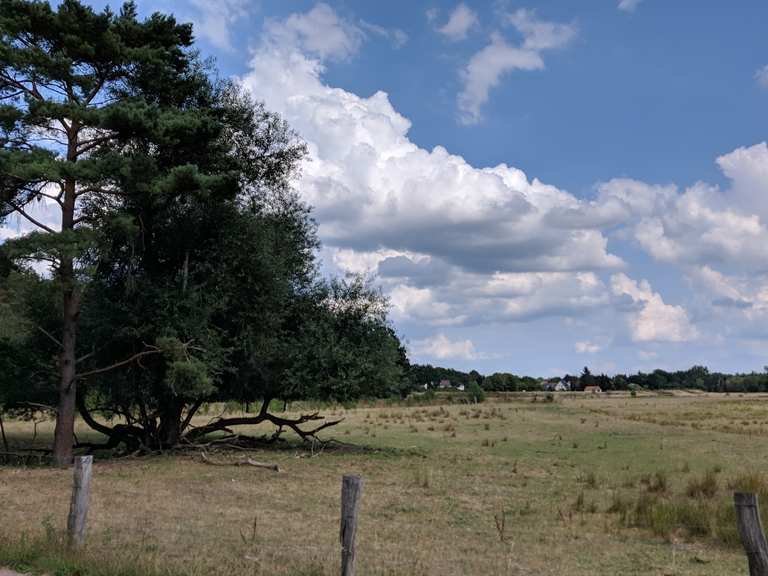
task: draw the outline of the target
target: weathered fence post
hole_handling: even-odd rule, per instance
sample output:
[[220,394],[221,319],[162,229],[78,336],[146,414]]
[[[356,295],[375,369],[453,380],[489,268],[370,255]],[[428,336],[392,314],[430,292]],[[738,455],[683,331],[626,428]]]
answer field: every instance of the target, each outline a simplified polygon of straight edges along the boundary
[[759,511],[757,494],[751,493],[742,493],[736,492],[734,498],[737,524],[740,537],[748,558],[750,576],[768,576],[768,546],[761,522]]
[[342,560],[341,565],[341,576],[354,576],[356,559],[355,542],[359,506],[363,485],[363,479],[357,475],[344,475],[342,483],[341,514],[340,536]]
[[79,547],[84,543],[88,508],[89,507],[92,464],[93,456],[89,456],[75,457],[73,485],[72,495],[70,509],[67,524],[67,535],[69,547]]

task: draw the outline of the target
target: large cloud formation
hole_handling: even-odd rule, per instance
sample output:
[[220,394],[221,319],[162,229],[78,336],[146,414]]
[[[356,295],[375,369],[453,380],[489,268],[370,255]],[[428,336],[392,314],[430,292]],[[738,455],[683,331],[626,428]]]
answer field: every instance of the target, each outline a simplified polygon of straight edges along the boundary
[[[322,77],[327,60],[349,57],[360,36],[354,25],[329,15],[332,9],[322,3],[309,12],[266,24],[262,42],[252,58],[250,73],[241,79],[254,95],[285,117],[308,143],[312,160],[305,164],[299,190],[313,207],[320,225],[319,232],[332,259],[346,270],[376,269],[390,290],[396,312],[440,323],[475,321],[502,311],[501,317],[527,318],[553,311],[580,310],[604,302],[595,271],[620,269],[625,263],[608,250],[606,237],[594,225],[576,226],[554,216],[564,209],[581,210],[584,204],[569,193],[528,177],[521,170],[505,165],[478,169],[439,146],[431,150],[422,149],[408,139],[410,122],[396,111],[383,91],[366,98],[324,84]],[[550,30],[531,30],[527,33],[536,46],[549,43]]]
[[[736,260],[747,277],[733,281],[749,284],[749,274],[768,262],[768,201],[754,192],[768,190],[768,147],[764,144],[737,150],[716,160],[733,185],[726,191],[699,182],[682,191],[673,185],[655,185],[631,179],[615,179],[598,185],[593,199],[581,199],[506,165],[478,168],[439,146],[427,151],[408,139],[410,122],[394,109],[386,93],[380,91],[367,98],[325,84],[323,75],[327,61],[352,57],[360,45],[360,30],[322,3],[309,12],[267,24],[243,82],[259,98],[285,117],[308,142],[311,158],[304,167],[299,187],[304,198],[314,207],[327,257],[344,271],[375,271],[391,298],[395,319],[437,326],[530,320],[544,316],[576,316],[608,308],[625,320],[631,342],[685,342],[703,337],[694,319],[682,305],[668,303],[645,281],[638,282],[626,274],[627,264],[608,247],[608,236],[616,243],[633,242],[657,260],[677,266],[692,279],[703,266],[732,265]],[[507,16],[524,39],[516,50],[527,51],[533,69],[541,51],[562,46],[576,34],[571,25],[542,22],[522,9]],[[750,308],[755,289],[746,287],[731,296],[740,311]],[[420,343],[421,350],[451,350],[446,337]],[[479,354],[462,343],[465,357]],[[594,345],[579,347],[584,351],[597,351]]]
[[[409,139],[410,121],[396,111],[384,91],[365,97],[328,85],[323,78],[326,64],[353,59],[377,25],[346,20],[322,2],[308,12],[266,22],[242,84],[287,120],[308,143],[310,155],[297,186],[319,221],[324,260],[342,272],[373,272],[391,300],[393,317],[401,325],[419,326],[421,335],[432,326],[432,336],[414,342],[414,351],[436,358],[488,359],[457,327],[529,321],[549,317],[564,317],[594,327],[575,341],[576,352],[599,355],[622,341],[645,347],[657,342],[706,344],[728,335],[748,341],[768,339],[768,145],[762,143],[732,151],[715,160],[730,184],[724,189],[699,182],[684,188],[619,178],[598,184],[592,198],[580,198],[540,181],[511,166],[476,167],[443,148],[422,149]],[[543,51],[561,46],[574,38],[575,27],[539,21],[530,11],[518,10],[505,16],[523,39],[514,47],[500,39],[498,48],[527,52],[533,64]],[[630,245],[645,251],[652,259],[688,280],[689,294],[663,295],[646,281],[634,279],[631,264],[618,255],[631,254]],[[28,231],[26,222],[15,222],[0,231],[0,240]],[[650,358],[656,353],[640,350]]]

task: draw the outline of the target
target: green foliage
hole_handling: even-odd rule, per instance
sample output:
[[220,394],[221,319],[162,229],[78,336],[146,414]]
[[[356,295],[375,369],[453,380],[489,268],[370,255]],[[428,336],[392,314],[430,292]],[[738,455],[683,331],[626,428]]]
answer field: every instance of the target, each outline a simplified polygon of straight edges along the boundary
[[470,402],[477,403],[482,403],[485,399],[485,393],[484,391],[477,382],[470,382],[468,386],[466,386],[465,390],[465,394],[467,398]]
[[[174,18],[156,13],[144,20],[139,20],[135,3],[127,2],[117,14],[106,8],[99,12],[77,0],[64,0],[53,7],[46,1],[0,0],[0,220],[15,212],[37,226],[38,231],[7,243],[7,253],[16,263],[43,262],[49,265],[59,307],[53,329],[48,331],[50,341],[60,335],[58,394],[55,461],[62,466],[70,459],[78,379],[72,374],[77,366],[77,356],[95,359],[111,339],[96,340],[93,336],[78,344],[79,320],[91,294],[90,285],[117,228],[110,226],[125,204],[153,193],[155,203],[171,203],[234,192],[229,184],[238,176],[219,154],[215,166],[202,161],[207,155],[198,142],[228,148],[218,108],[210,105],[218,94],[192,46],[192,25],[178,25]],[[47,202],[61,210],[56,224],[34,218],[27,210],[35,202]]]
[[259,402],[265,400],[323,399],[345,401],[365,396],[385,396],[401,389],[407,357],[386,319],[386,301],[362,279],[324,281],[317,272],[315,224],[289,186],[306,149],[284,122],[253,101],[235,85],[197,85],[195,99],[203,104],[192,119],[168,113],[172,139],[151,132],[133,137],[133,147],[153,153],[130,156],[118,182],[129,193],[112,204],[100,232],[99,248],[94,254],[88,300],[83,304],[81,346],[95,351],[87,363],[94,367],[114,364],[147,350],[148,342],[157,347],[157,353],[142,356],[141,365],[99,375],[88,382],[86,407],[101,406],[128,416],[141,443],[174,443],[183,431],[183,411],[204,401]]
[[[54,328],[56,312],[50,284],[42,281],[33,273],[15,266],[8,266],[0,276],[0,411],[7,410],[18,411],[24,401],[50,405],[54,402],[50,381],[54,377],[56,368],[55,360],[56,346],[43,332]],[[0,258],[4,251],[0,248]]]
[[204,362],[196,359],[188,360],[176,360],[169,363],[166,369],[165,383],[174,395],[179,395],[179,391],[183,391],[184,395],[200,398],[210,395],[214,390],[211,377],[208,372],[208,368]]
[[744,473],[730,480],[727,491],[720,491],[716,469],[710,469],[701,476],[690,480],[682,493],[674,493],[665,486],[664,490],[653,490],[653,477],[649,474],[646,479],[651,479],[648,491],[633,499],[615,492],[607,512],[618,514],[623,525],[645,528],[662,537],[669,538],[683,534],[694,537],[710,538],[728,547],[741,548],[731,493],[735,491],[757,493],[762,516],[768,515],[768,483],[763,475],[755,473]]

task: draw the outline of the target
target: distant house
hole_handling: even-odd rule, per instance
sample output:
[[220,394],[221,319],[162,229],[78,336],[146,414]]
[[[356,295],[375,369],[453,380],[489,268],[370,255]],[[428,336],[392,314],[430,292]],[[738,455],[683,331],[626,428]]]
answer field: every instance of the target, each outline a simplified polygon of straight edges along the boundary
[[460,391],[464,391],[465,390],[465,386],[464,384],[460,384],[456,386],[456,390]]
[[453,387],[449,379],[442,379],[438,384],[438,388],[441,389],[450,389]]
[[594,385],[590,385],[592,386],[585,386],[584,391],[584,392],[589,393],[601,393],[602,391],[603,390],[599,387],[601,386]]
[[555,389],[556,384],[559,383],[559,378],[552,378],[543,382],[542,387],[543,391],[554,391]]
[[557,378],[553,378],[543,383],[542,388],[545,391],[555,391],[559,392],[564,391],[570,391],[571,389],[570,383],[562,379]]

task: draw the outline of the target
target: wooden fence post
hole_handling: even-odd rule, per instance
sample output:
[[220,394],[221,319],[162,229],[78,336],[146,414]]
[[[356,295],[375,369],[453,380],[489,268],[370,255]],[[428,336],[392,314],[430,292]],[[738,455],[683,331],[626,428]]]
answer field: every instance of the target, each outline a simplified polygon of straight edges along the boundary
[[768,576],[768,546],[760,518],[757,495],[753,493],[742,493],[736,492],[734,496],[737,524],[740,537],[748,558],[750,576]]
[[341,565],[341,576],[354,576],[356,559],[355,542],[359,506],[363,485],[363,479],[357,475],[344,475],[342,483],[341,512],[340,539],[342,560]]
[[80,547],[84,542],[85,538],[87,515],[89,505],[92,465],[93,456],[89,455],[75,458],[73,485],[71,502],[67,525],[67,535],[69,547]]

